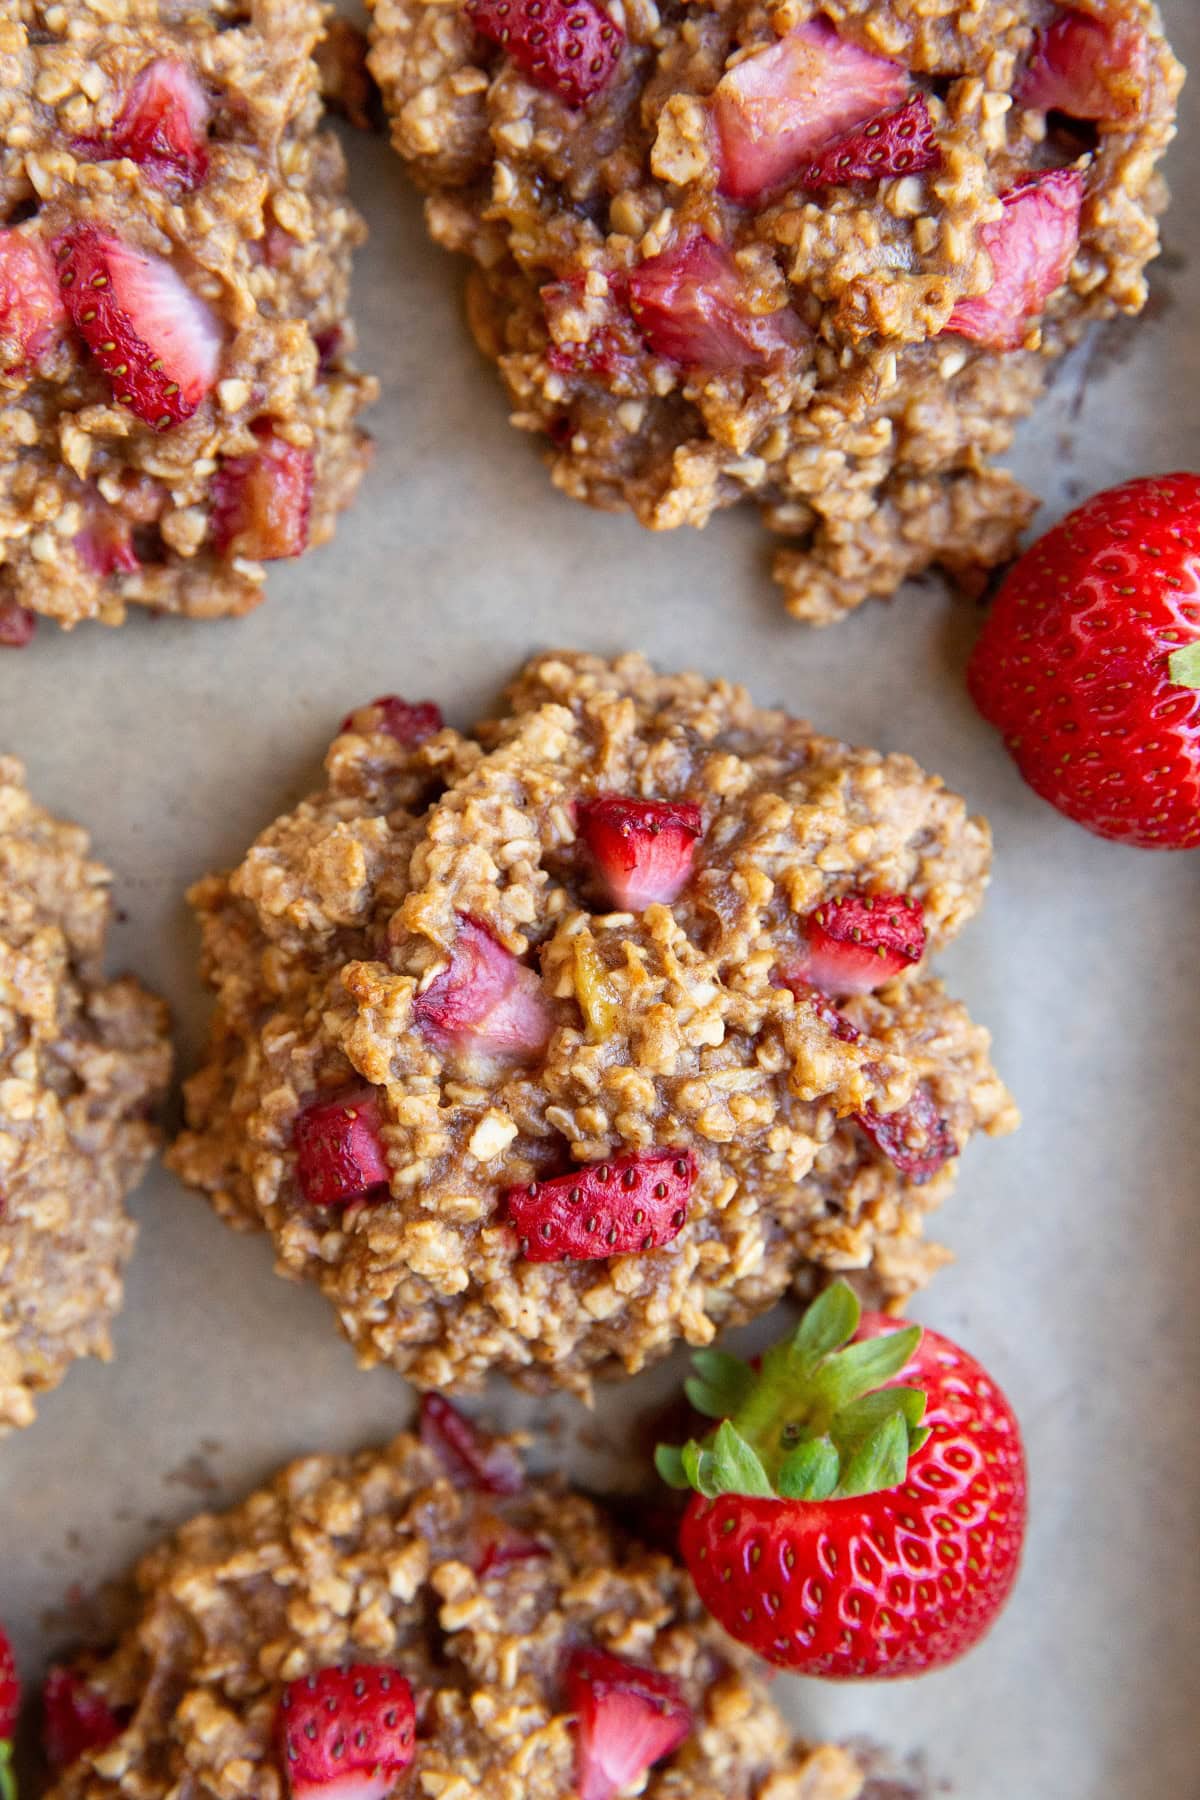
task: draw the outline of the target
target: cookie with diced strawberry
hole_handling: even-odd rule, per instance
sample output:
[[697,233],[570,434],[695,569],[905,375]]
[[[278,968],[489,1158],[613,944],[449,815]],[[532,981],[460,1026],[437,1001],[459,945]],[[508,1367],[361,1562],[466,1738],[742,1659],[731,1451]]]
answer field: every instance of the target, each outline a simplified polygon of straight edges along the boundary
[[[0,127],[0,391],[27,423],[21,443],[22,479],[0,492],[0,649],[23,647],[42,611],[68,626],[92,617],[119,624],[130,604],[204,617],[244,611],[261,599],[266,564],[300,556],[327,537],[366,465],[368,445],[356,419],[374,388],[348,364],[354,338],[347,316],[350,258],[363,229],[345,199],[341,152],[318,125],[316,47],[326,25],[318,0],[304,0],[287,18],[270,8],[229,19],[204,10],[186,19],[164,1],[96,7],[67,0],[44,20],[12,22],[10,97]],[[56,521],[54,582],[47,582],[46,518]]]
[[[979,904],[988,869],[987,827],[909,759],[850,749],[721,681],[657,675],[638,657],[539,656],[515,682],[499,715],[462,734],[432,700],[387,693],[350,710],[335,732],[323,788],[267,829],[235,870],[194,890],[217,1007],[208,1060],[187,1087],[188,1127],[171,1152],[172,1167],[235,1224],[269,1232],[282,1270],[323,1289],[363,1363],[391,1362],[421,1389],[471,1388],[493,1372],[586,1393],[594,1377],[634,1371],[685,1340],[761,1312],[793,1285],[808,1293],[824,1270],[855,1266],[874,1295],[898,1303],[942,1258],[919,1238],[920,1220],[949,1190],[972,1135],[1008,1130],[1015,1114],[989,1063],[986,1036],[938,984],[931,961]],[[450,1443],[454,1420],[431,1402],[422,1429]]]
[[[230,1512],[198,1516],[152,1550],[140,1566],[120,1636],[107,1650],[55,1665],[42,1698],[52,1783],[46,1800],[176,1800],[189,1791],[277,1800],[407,1800],[439,1794],[526,1800],[632,1800],[635,1795],[707,1800],[719,1792],[759,1800],[793,1792],[811,1800],[853,1800],[866,1776],[854,1752],[797,1738],[771,1700],[760,1664],[711,1622],[683,1568],[561,1480],[527,1477],[516,1443],[493,1436],[488,1423],[431,1394],[422,1405],[420,1430],[354,1456],[312,1455],[284,1470]],[[5,1726],[2,1649],[0,1653],[0,1732]]]
[[744,0],[640,11],[601,0],[459,0],[433,12],[419,0],[373,0],[372,62],[398,149],[431,197],[425,213],[437,241],[472,258],[467,315],[483,352],[499,364],[519,427],[538,433],[557,488],[603,508],[626,507],[651,529],[705,524],[716,510],[748,500],[786,541],[774,564],[791,612],[820,625],[936,564],[971,592],[1014,553],[1035,501],[994,463],[1039,395],[1051,365],[1092,323],[1142,307],[1164,193],[1155,166],[1171,136],[1181,77],[1153,0],[979,0],[970,6],[894,0],[809,0],[773,11]]

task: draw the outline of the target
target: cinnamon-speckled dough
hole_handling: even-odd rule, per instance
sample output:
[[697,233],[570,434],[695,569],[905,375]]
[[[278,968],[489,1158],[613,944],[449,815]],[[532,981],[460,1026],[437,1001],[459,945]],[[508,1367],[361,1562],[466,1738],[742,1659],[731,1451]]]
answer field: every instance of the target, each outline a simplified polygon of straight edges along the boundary
[[[1048,367],[1091,323],[1142,307],[1166,191],[1154,168],[1171,137],[1181,71],[1165,43],[1153,0],[1080,0],[1100,20],[1133,23],[1148,36],[1147,72],[1136,117],[1116,74],[1119,118],[1077,129],[1014,98],[1036,31],[1060,15],[1050,0],[704,0],[603,0],[629,40],[611,83],[578,111],[526,80],[512,60],[474,31],[463,4],[373,0],[372,68],[384,94],[395,144],[428,194],[427,221],[436,241],[473,259],[467,302],[475,338],[503,373],[518,427],[545,435],[552,479],[567,494],[603,507],[630,509],[651,528],[706,524],[714,510],[750,498],[786,544],[774,561],[790,612],[821,625],[936,562],[970,585],[1011,554],[1036,502],[1009,474],[991,466],[1043,389]],[[939,172],[807,191],[797,183],[755,205],[722,196],[707,101],[731,62],[821,15],[853,44],[904,63],[929,104],[944,160]],[[753,309],[762,316],[789,305],[807,338],[788,365],[708,375],[653,354],[622,314],[621,295],[630,271],[697,230],[735,252]],[[1071,165],[1087,176],[1081,243],[1068,276],[1019,350],[998,352],[943,333],[957,301],[985,290],[992,273],[980,230],[1001,215],[998,197],[1030,173]],[[568,285],[574,304],[546,305]],[[604,333],[615,330],[620,352],[610,356]]]
[[78,1356],[110,1356],[109,1325],[122,1300],[122,1269],[133,1247],[134,1228],[121,1203],[140,1178],[158,1139],[148,1115],[165,1091],[170,1064],[165,1007],[132,979],[105,981],[101,964],[111,913],[109,871],[88,858],[88,837],[80,828],[55,820],[29,798],[20,763],[0,756],[0,1434],[33,1421],[37,1391],[55,1387]]
[[[231,1513],[199,1516],[140,1563],[133,1620],[112,1654],[88,1666],[88,1680],[128,1724],[114,1744],[74,1765],[52,1789],[52,1800],[283,1800],[286,1790],[270,1739],[283,1684],[336,1662],[386,1662],[407,1676],[419,1705],[415,1762],[396,1790],[426,1800],[569,1800],[577,1793],[575,1726],[560,1684],[563,1661],[575,1647],[592,1647],[652,1667],[676,1680],[696,1718],[690,1738],[651,1772],[641,1793],[655,1800],[870,1800],[858,1762],[835,1745],[811,1746],[791,1736],[748,1656],[706,1618],[689,1580],[670,1560],[621,1534],[592,1502],[552,1484],[533,1483],[512,1498],[483,1495],[453,1487],[432,1450],[404,1435],[384,1450],[350,1458],[314,1457],[295,1463]],[[515,1531],[536,1540],[543,1553],[480,1568],[485,1548]]]
[[[893,1112],[923,1085],[960,1148],[973,1133],[1010,1130],[1015,1109],[988,1061],[988,1038],[923,966],[844,1008],[863,1036],[845,1042],[820,1006],[777,985],[776,967],[795,953],[799,919],[848,888],[906,892],[923,902],[932,949],[954,935],[980,906],[991,852],[987,825],[908,758],[849,749],[722,682],[656,675],[644,660],[563,654],[535,659],[510,689],[506,711],[467,737],[447,728],[412,749],[385,734],[377,708],[362,708],[328,753],[326,786],[265,831],[233,874],[204,880],[192,894],[204,932],[204,973],[218,996],[208,1061],[187,1085],[188,1130],[171,1151],[171,1165],[236,1227],[270,1232],[281,1272],[319,1284],[364,1363],[391,1362],[421,1387],[474,1386],[491,1370],[586,1391],[590,1375],[636,1371],[681,1338],[698,1345],[828,1271],[858,1270],[875,1297],[899,1304],[944,1258],[921,1238],[924,1216],[953,1186],[953,1162],[922,1187],[902,1177],[851,1119],[868,1104]],[[691,1149],[700,1164],[684,1229],[663,1249],[598,1261],[530,1263],[502,1213],[502,1191],[563,1168],[650,1146]],[[427,1040],[413,1016],[414,999],[443,969],[462,914],[475,917],[539,973],[556,1029],[532,1064],[465,1064]],[[676,902],[634,915],[606,909],[573,824],[573,803],[602,789],[698,804],[706,827],[691,881]],[[392,1191],[340,1209],[306,1207],[296,1186],[293,1129],[302,1107],[363,1080],[377,1088]],[[609,1003],[585,1012],[598,980]]]

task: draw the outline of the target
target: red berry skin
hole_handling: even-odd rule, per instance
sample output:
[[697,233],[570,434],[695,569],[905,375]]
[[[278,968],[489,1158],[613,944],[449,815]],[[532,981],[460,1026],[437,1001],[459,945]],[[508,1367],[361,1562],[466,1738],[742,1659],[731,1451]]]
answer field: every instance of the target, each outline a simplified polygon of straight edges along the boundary
[[1023,179],[999,197],[1004,210],[1000,219],[981,227],[980,239],[992,263],[993,280],[983,294],[958,301],[944,330],[1001,351],[1021,348],[1033,322],[1066,278],[1079,245],[1085,182],[1079,170],[1063,168]]
[[[681,1552],[705,1606],[732,1636],[778,1666],[824,1679],[895,1678],[917,1675],[949,1664],[973,1647],[991,1626],[1011,1592],[1018,1570],[1027,1516],[1026,1468],[1019,1427],[1006,1397],[974,1358],[937,1333],[926,1329],[916,1353],[893,1383],[925,1390],[930,1438],[910,1459],[903,1486],[857,1498],[815,1502],[692,1495],[681,1529]],[[859,1339],[903,1328],[901,1322],[866,1314],[856,1335]]]
[[695,230],[665,250],[639,263],[629,276],[628,290],[634,319],[651,352],[689,369],[724,375],[758,369],[792,360],[808,335],[796,311],[786,304],[767,314],[755,310],[752,293],[731,250]]
[[1,229],[0,234],[0,373],[14,375],[28,371],[66,324],[67,315],[61,298],[54,261],[41,239],[14,229]]
[[1181,473],[1136,480],[1096,496],[1041,538],[1009,571],[991,609],[968,666],[968,687],[979,710],[1000,732],[1025,781],[1058,810],[1100,836],[1149,850],[1200,848],[1200,689],[1172,682],[1169,657],[1200,640],[1200,474]]
[[846,995],[870,992],[922,960],[926,939],[922,906],[903,895],[851,893],[824,903],[805,921],[806,952],[799,965],[786,971],[786,986],[802,980],[827,994]]
[[[341,733],[362,730],[364,734],[379,733],[390,737],[401,745],[415,747],[443,729],[444,721],[440,708],[433,701],[410,703],[395,695],[385,695],[347,715],[340,727]],[[357,723],[364,715],[369,715],[361,726]]]
[[153,60],[140,72],[110,133],[105,137],[77,139],[72,147],[77,156],[101,160],[127,158],[141,167],[147,181],[177,197],[202,185],[207,176],[209,159],[207,133],[211,107],[207,94],[188,65],[176,59],[163,57]]
[[686,1222],[689,1196],[697,1174],[697,1164],[691,1151],[669,1150],[628,1154],[541,1182],[508,1190],[505,1196],[509,1218],[521,1236],[524,1260],[537,1263],[595,1259],[659,1249],[674,1239]]
[[292,1800],[328,1799],[383,1800],[394,1792],[396,1781],[413,1759],[415,1744],[415,1710],[410,1683],[396,1668],[371,1664],[356,1664],[349,1667],[330,1667],[290,1683],[282,1694],[276,1719],[277,1752]]
[[1063,112],[1073,118],[1127,124],[1139,118],[1143,110],[1149,73],[1149,46],[1144,32],[1132,21],[1103,20],[1073,9],[1062,12],[1044,31],[1037,31],[1029,64],[1014,94],[1019,105]]
[[212,478],[210,534],[216,552],[226,558],[238,556],[257,561],[283,560],[301,556],[308,546],[311,506],[315,469],[312,452],[288,443],[269,432],[261,433],[261,449],[249,455],[225,459]]
[[594,0],[466,0],[466,11],[479,33],[501,47],[529,80],[554,93],[573,109],[583,106],[610,83],[626,43],[623,31]]
[[21,1695],[20,1683],[15,1660],[7,1634],[0,1626],[0,1743],[11,1739],[16,1725]]
[[34,638],[37,622],[36,615],[30,610],[10,600],[0,599],[0,649],[20,649],[26,647]]
[[923,1084],[918,1086],[909,1102],[895,1111],[885,1114],[870,1105],[854,1116],[856,1122],[899,1172],[915,1186],[926,1184],[953,1158],[959,1155],[959,1147],[946,1120],[938,1111],[930,1091]]
[[640,911],[652,903],[670,904],[677,898],[691,876],[696,844],[703,830],[702,812],[693,804],[644,800],[637,797],[608,794],[578,803],[579,831],[612,903],[623,910]]
[[930,171],[940,166],[941,155],[925,98],[916,94],[901,106],[854,128],[823,147],[799,174],[799,182],[807,188],[865,183],[889,177]]
[[577,1720],[579,1800],[615,1800],[650,1769],[680,1746],[693,1730],[692,1713],[675,1681],[659,1672],[594,1649],[580,1649],[571,1655],[563,1675],[568,1700]]
[[298,1115],[292,1132],[296,1161],[296,1179],[305,1203],[313,1207],[342,1206],[377,1192],[385,1198],[390,1171],[380,1133],[379,1099],[369,1087],[358,1087],[312,1102]]
[[68,1667],[53,1667],[47,1674],[43,1689],[43,1746],[47,1762],[55,1774],[67,1769],[88,1752],[103,1749],[120,1735],[122,1728],[120,1720],[100,1694],[80,1675]]
[[480,1430],[467,1416],[441,1395],[429,1393],[422,1397],[419,1409],[419,1430],[422,1441],[439,1456],[456,1485],[495,1495],[511,1495],[521,1492],[525,1484],[524,1470],[515,1450],[501,1439],[494,1439]]

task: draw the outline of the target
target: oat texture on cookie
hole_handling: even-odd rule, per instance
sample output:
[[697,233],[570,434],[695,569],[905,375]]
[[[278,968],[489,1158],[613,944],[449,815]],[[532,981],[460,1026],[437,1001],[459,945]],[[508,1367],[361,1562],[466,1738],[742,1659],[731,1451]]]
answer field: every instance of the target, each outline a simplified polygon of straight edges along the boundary
[[110,1355],[109,1326],[121,1302],[123,1270],[135,1237],[122,1200],[139,1181],[158,1139],[149,1116],[165,1092],[170,1065],[165,1007],[132,979],[105,980],[101,963],[111,916],[110,875],[90,857],[87,834],[50,816],[29,797],[20,763],[0,756],[0,1433],[32,1423],[37,1392],[56,1386],[77,1357]]
[[264,832],[237,868],[193,890],[216,1007],[207,1060],[187,1085],[188,1128],[171,1151],[172,1166],[236,1228],[269,1231],[281,1272],[320,1285],[364,1364],[390,1362],[423,1388],[473,1387],[493,1370],[585,1392],[592,1376],[634,1372],[682,1339],[694,1344],[765,1310],[794,1284],[805,1293],[833,1271],[855,1271],[875,1298],[898,1305],[944,1258],[921,1237],[926,1213],[946,1196],[968,1138],[1011,1128],[1015,1111],[988,1058],[988,1036],[929,972],[929,953],[958,932],[980,906],[990,861],[987,824],[907,757],[848,748],[721,681],[657,675],[642,658],[554,654],[532,661],[510,689],[504,709],[468,736],[442,726],[436,707],[384,699],[353,713],[329,749],[324,787]]
[[323,130],[316,58],[328,11],[318,0],[202,0],[185,8],[163,0],[7,0],[0,25],[0,645],[26,642],[40,614],[68,627],[88,619],[119,625],[131,604],[202,618],[246,611],[261,599],[267,564],[326,541],[366,467],[370,443],[355,421],[376,387],[350,365],[355,336],[347,314],[351,253],[364,229],[346,197],[344,159],[334,136]]
[[[385,97],[394,143],[427,193],[427,222],[437,242],[470,258],[469,311],[476,340],[501,369],[518,427],[541,435],[555,484],[579,500],[632,511],[651,528],[704,524],[715,510],[748,498],[783,541],[774,567],[792,613],[820,625],[936,563],[969,587],[1011,554],[1036,502],[994,462],[1038,397],[1052,361],[1101,320],[1141,309],[1166,191],[1155,167],[1171,137],[1181,76],[1152,0],[792,0],[771,9],[753,0],[656,5],[643,0],[373,1],[373,69]],[[600,52],[604,24],[618,41]]]
[[[453,1485],[435,1449],[404,1435],[384,1449],[346,1458],[315,1456],[292,1465],[230,1513],[199,1516],[144,1559],[136,1571],[128,1627],[111,1653],[89,1662],[85,1678],[120,1727],[114,1740],[68,1767],[51,1790],[51,1800],[160,1800],[183,1794],[285,1800],[288,1790],[275,1730],[284,1687],[324,1669],[368,1664],[408,1683],[418,1712],[411,1768],[398,1791],[463,1800],[561,1800],[580,1792],[640,1792],[649,1800],[854,1800],[869,1792],[858,1760],[835,1745],[808,1745],[788,1731],[751,1659],[706,1617],[686,1576],[670,1559],[627,1536],[593,1502],[555,1484],[535,1481],[507,1495]],[[607,1767],[586,1776],[589,1745],[569,1693],[572,1665],[589,1654],[616,1676],[668,1695],[682,1722],[683,1740],[646,1773],[628,1743],[606,1742]]]

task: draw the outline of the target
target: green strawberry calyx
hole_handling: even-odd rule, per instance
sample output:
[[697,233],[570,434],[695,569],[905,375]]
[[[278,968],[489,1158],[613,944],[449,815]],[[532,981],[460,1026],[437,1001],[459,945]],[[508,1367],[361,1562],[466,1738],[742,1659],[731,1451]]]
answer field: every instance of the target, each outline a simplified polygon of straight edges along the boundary
[[0,1800],[17,1800],[17,1790],[15,1776],[12,1766],[12,1743],[6,1740],[0,1740]]
[[1184,688],[1200,689],[1200,639],[1171,653],[1168,659],[1171,684]]
[[682,1448],[659,1445],[655,1459],[659,1474],[672,1487],[695,1490],[707,1498],[729,1493],[752,1497],[812,1501],[857,1497],[893,1488],[905,1481],[909,1459],[931,1435],[922,1424],[927,1395],[917,1387],[885,1387],[912,1359],[923,1335],[919,1325],[853,1343],[862,1314],[859,1301],[847,1282],[837,1281],[810,1306],[795,1331],[764,1354],[759,1371],[724,1351],[704,1350],[693,1358],[695,1374],[684,1387],[694,1409],[721,1422],[702,1440],[691,1439]]

